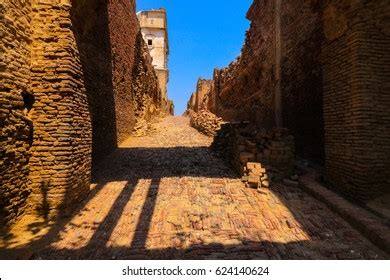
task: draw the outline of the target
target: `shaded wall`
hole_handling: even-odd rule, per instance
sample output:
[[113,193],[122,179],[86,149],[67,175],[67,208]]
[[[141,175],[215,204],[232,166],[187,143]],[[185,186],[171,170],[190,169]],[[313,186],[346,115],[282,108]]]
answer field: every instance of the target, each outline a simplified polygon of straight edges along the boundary
[[87,95],[92,124],[92,157],[94,163],[112,151],[117,145],[117,120],[115,108],[113,78],[112,63],[111,42],[109,28],[109,22],[108,7],[104,0],[74,1],[71,11],[72,29],[74,33],[78,50],[80,54],[80,61],[83,71],[83,79]]
[[323,34],[321,22],[321,1],[294,0],[296,1],[283,1],[281,8],[281,25],[282,49],[281,72],[282,116],[283,126],[287,127],[295,137],[296,148],[297,154],[303,157],[311,159],[323,164],[324,152],[323,113],[322,78],[322,66],[320,61],[321,49],[321,45],[323,38]]
[[348,195],[362,200],[366,200],[386,192],[390,192],[390,52],[390,37],[389,20],[390,8],[389,1],[384,0],[366,1],[358,1],[334,0],[325,2],[323,19],[325,38],[323,43],[325,144],[327,180]]

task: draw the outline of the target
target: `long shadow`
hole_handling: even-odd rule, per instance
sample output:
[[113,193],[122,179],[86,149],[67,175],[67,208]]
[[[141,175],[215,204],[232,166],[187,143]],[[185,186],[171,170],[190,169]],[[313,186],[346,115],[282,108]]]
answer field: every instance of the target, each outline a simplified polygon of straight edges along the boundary
[[113,85],[112,50],[109,27],[109,19],[107,1],[103,0],[93,0],[87,1],[75,0],[72,5],[71,16],[73,32],[75,37],[82,67],[92,125],[92,170],[93,172],[95,163],[114,150],[117,146],[116,119],[115,106]]
[[[97,186],[90,194],[88,198],[67,218],[59,222],[49,236],[44,237],[35,243],[33,258],[54,259],[200,259],[316,259],[328,258],[333,259],[386,258],[375,249],[369,250],[362,255],[359,251],[360,245],[356,245],[358,253],[352,253],[348,251],[359,240],[349,228],[342,225],[342,233],[337,232],[341,221],[327,221],[321,220],[322,215],[316,215],[324,211],[330,211],[323,205],[298,188],[293,190],[289,187],[277,185],[271,191],[283,205],[287,207],[301,227],[310,238],[302,241],[282,242],[258,241],[243,239],[236,245],[230,245],[215,243],[206,244],[202,243],[185,248],[147,249],[146,242],[158,196],[161,179],[170,177],[227,178],[238,178],[232,169],[223,163],[222,159],[215,157],[208,147],[172,147],[170,148],[119,148],[97,167],[97,172],[93,179]],[[80,214],[90,200],[94,198],[102,190],[110,187],[106,184],[115,181],[127,182],[126,186],[122,189],[111,206],[107,214],[94,231],[92,237],[85,246],[79,249],[59,249],[50,247],[50,243],[62,240],[60,234],[68,223],[75,217]],[[148,180],[150,184],[146,197],[141,208],[140,215],[134,233],[133,239],[125,246],[106,246],[109,239],[123,214],[126,204],[131,198],[136,185],[141,180]],[[13,250],[4,250],[0,258],[16,258],[15,254],[27,248],[21,248]],[[38,249],[38,244],[48,247],[42,250]],[[308,202],[315,206],[309,207],[304,206]],[[329,237],[329,235],[336,232],[337,236]],[[339,241],[344,244],[334,246]],[[294,228],[290,231],[293,235]]]

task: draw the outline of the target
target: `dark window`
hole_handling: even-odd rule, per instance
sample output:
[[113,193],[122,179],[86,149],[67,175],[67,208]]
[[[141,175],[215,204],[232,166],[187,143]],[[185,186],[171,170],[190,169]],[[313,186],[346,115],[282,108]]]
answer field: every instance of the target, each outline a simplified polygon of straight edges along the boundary
[[153,45],[153,43],[152,39],[148,39],[148,45],[151,46]]

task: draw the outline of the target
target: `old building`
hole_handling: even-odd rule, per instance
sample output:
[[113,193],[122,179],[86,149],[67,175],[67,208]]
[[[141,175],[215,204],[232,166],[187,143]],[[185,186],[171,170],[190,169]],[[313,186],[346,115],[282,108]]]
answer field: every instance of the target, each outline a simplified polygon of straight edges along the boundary
[[165,9],[157,9],[159,10],[142,11],[137,14],[140,24],[143,37],[149,49],[150,54],[152,58],[152,63],[158,78],[159,84],[161,91],[163,99],[168,100],[167,87],[168,82],[169,78],[168,63],[169,46],[168,42],[167,17]]

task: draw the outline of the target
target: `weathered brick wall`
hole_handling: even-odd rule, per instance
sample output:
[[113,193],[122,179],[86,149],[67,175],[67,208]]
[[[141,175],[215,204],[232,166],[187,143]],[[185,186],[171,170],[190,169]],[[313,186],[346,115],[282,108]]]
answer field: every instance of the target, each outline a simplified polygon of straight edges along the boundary
[[46,218],[55,217],[85,197],[89,190],[91,158],[91,123],[86,92],[83,81],[83,73],[80,61],[78,48],[72,28],[72,24],[70,14],[71,4],[59,0],[49,1],[33,0],[32,5],[32,16],[31,75],[30,80],[32,92],[35,98],[35,102],[30,114],[34,126],[33,133],[32,156],[30,160],[30,175],[32,192],[29,202],[31,211],[36,211]]
[[71,10],[72,28],[80,57],[80,61],[83,71],[83,79],[89,106],[92,124],[92,161],[96,162],[109,153],[117,146],[117,134],[115,104],[114,96],[112,55],[111,50],[112,46],[109,31],[109,17],[107,4],[101,0],[81,0],[74,1]]
[[[139,119],[146,121],[164,112],[157,80],[146,46],[142,39],[132,1],[118,0],[73,0],[27,0],[1,2],[0,9],[5,16],[0,25],[0,31],[6,36],[1,40],[2,56],[0,67],[1,78],[0,113],[1,134],[0,205],[2,222],[10,224],[23,212],[41,214],[44,218],[51,219],[72,210],[78,202],[86,196],[89,190],[91,174],[91,153],[95,161],[117,147],[119,143],[131,134],[132,128]],[[165,105],[166,114],[170,109]]]
[[334,0],[325,2],[323,20],[325,39],[323,48],[325,145],[327,179],[338,189],[355,198],[365,200],[390,190],[390,63],[390,33],[388,17],[390,10],[389,1],[382,0],[368,1],[361,1]]
[[[280,14],[276,15],[276,1],[255,0],[246,16],[251,20],[251,27],[247,33],[241,56],[224,69],[216,69],[214,73],[212,91],[207,97],[208,109],[227,120],[247,120],[255,123],[260,127],[271,128],[276,125],[275,114],[275,89],[277,82],[275,75],[277,66],[281,68],[281,96],[283,125],[295,136],[297,153],[303,156],[312,158],[319,161],[323,161],[322,86],[321,64],[319,63],[322,39],[320,1],[316,0],[282,1]],[[280,50],[282,57],[280,66],[276,64],[276,31],[275,20],[277,16],[281,17],[281,41]]]
[[[149,121],[156,116],[168,114],[170,109],[167,100],[164,99],[159,88],[157,76],[152,65],[152,60],[149,54],[148,49],[142,37],[142,33],[138,30],[135,43],[135,56],[133,64],[131,85],[132,93],[132,105],[135,122],[145,121]],[[124,110],[129,111],[129,108],[124,108]],[[125,121],[123,125],[126,125]]]
[[118,143],[120,143],[129,136],[137,120],[140,119],[148,120],[154,115],[158,113],[157,109],[161,109],[161,93],[158,87],[158,80],[150,62],[147,58],[148,52],[142,37],[139,26],[138,20],[134,11],[135,9],[131,1],[121,0],[110,0],[108,5],[109,27],[110,40],[112,46],[113,84],[116,113],[117,133]]
[[219,69],[214,72],[214,95],[211,99],[215,99],[213,112],[227,121],[234,120],[248,120],[256,123],[261,126],[270,127],[274,125],[273,114],[273,79],[274,45],[273,5],[273,1],[255,0],[246,17],[251,20],[251,25],[250,29],[247,33],[246,40],[240,57],[225,69]]
[[25,107],[23,96],[28,100],[29,84],[30,38],[30,17],[31,7],[29,1],[19,1],[8,0],[0,2],[0,11],[1,15],[0,28],[1,39],[0,44],[0,224],[2,225],[14,221],[18,214],[22,213],[26,205],[26,201],[30,191],[27,186],[29,168],[28,164],[30,156],[29,150],[31,142],[32,123],[28,115],[24,112]]
[[81,61],[84,71],[84,78],[92,116],[93,138],[93,159],[99,160],[115,148],[130,135],[137,121],[142,120],[149,120],[158,113],[162,106],[161,95],[158,89],[157,80],[145,47],[140,34],[140,29],[136,15],[130,1],[116,0],[107,1],[103,0],[96,0],[90,1],[80,0],[74,2],[72,9],[72,20],[78,47],[81,55]]
[[207,108],[207,102],[208,104],[207,98],[207,94],[210,92],[213,81],[204,79],[199,79],[197,83],[197,87],[195,95],[195,106],[194,111],[197,112],[199,111]]

